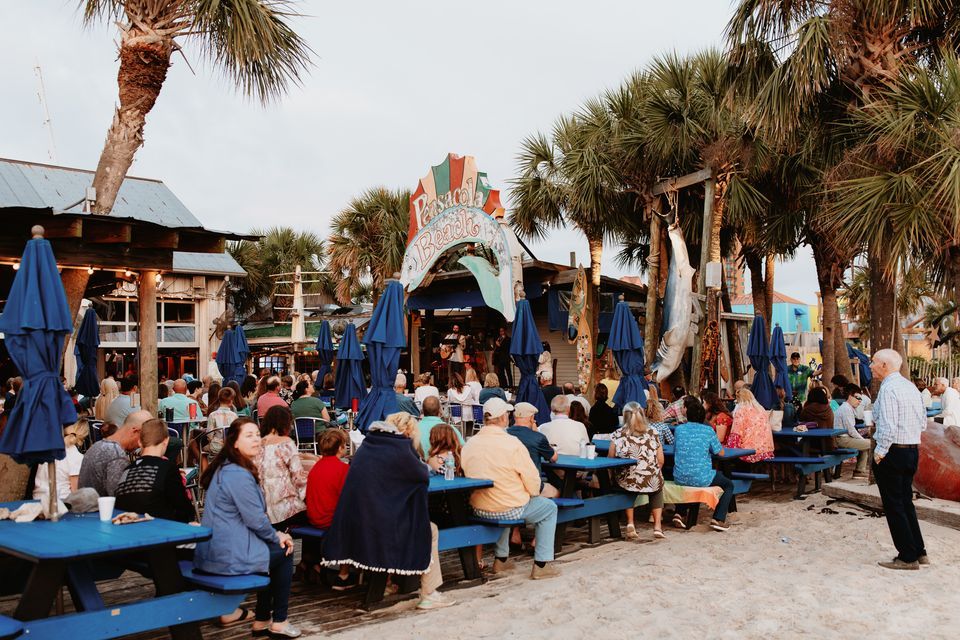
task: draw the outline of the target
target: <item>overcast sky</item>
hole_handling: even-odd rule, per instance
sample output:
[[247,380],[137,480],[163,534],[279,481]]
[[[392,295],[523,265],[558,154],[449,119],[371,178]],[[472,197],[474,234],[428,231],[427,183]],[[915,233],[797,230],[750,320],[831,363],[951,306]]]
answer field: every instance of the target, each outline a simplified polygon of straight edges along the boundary
[[[521,138],[539,130],[548,131],[556,118],[606,88],[612,87],[659,53],[719,46],[731,6],[726,0],[617,1],[491,0],[481,3],[426,1],[390,2],[304,0],[295,26],[315,52],[311,73],[282,100],[264,107],[241,96],[186,45],[194,76],[181,56],[176,56],[161,95],[147,122],[145,140],[129,175],[162,179],[207,227],[239,231],[282,224],[327,235],[329,220],[351,197],[374,185],[413,189],[431,165],[440,163],[448,152],[474,156],[495,187],[507,192]],[[0,157],[53,163],[38,96],[37,64],[41,66],[56,148],[55,164],[95,169],[117,97],[116,27],[82,28],[77,0],[1,0],[0,31],[4,61],[0,68]],[[778,266],[776,290],[812,303],[817,279],[806,247],[797,259]],[[558,231],[547,242],[530,245],[538,258],[566,263],[572,250],[588,263],[586,240],[574,231]],[[615,276],[631,272],[616,268],[610,248],[603,272]]]

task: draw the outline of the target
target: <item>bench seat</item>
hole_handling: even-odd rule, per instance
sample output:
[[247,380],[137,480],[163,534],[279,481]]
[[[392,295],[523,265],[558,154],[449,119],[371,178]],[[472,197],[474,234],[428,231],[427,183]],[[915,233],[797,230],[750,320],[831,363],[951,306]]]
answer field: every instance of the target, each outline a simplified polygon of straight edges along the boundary
[[590,518],[624,510],[633,507],[637,495],[625,493],[613,493],[582,500],[582,504],[578,506],[570,506],[558,510],[558,523],[566,523],[582,519]]
[[737,479],[746,480],[770,480],[770,474],[760,473],[744,472],[736,471],[731,473],[731,478],[735,480]]
[[186,581],[206,591],[223,594],[245,594],[265,589],[269,584],[269,576],[256,574],[231,576],[205,574],[196,570],[190,561],[179,561],[181,573]]
[[0,640],[6,640],[15,638],[21,635],[23,631],[23,623],[15,619],[0,615]]
[[438,537],[438,550],[443,551],[485,544],[493,544],[498,540],[503,531],[503,527],[494,525],[474,524],[440,529]]
[[825,458],[818,456],[775,456],[775,457],[764,460],[765,463],[780,464],[815,464],[825,462]]
[[304,526],[291,527],[290,532],[291,536],[295,538],[308,538],[317,539],[325,537],[326,530],[311,526],[306,525]]
[[552,501],[557,505],[559,509],[568,508],[580,507],[584,505],[584,500],[579,498],[551,498]]
[[832,453],[836,453],[847,454],[847,453],[858,454],[859,452],[858,450],[851,448],[837,448],[832,451]]
[[471,522],[478,524],[487,525],[497,527],[506,527],[523,526],[526,522],[521,519],[500,519],[484,518],[477,516],[471,517]]
[[752,480],[738,479],[733,479],[733,495],[740,495],[748,493],[750,489],[752,484]]

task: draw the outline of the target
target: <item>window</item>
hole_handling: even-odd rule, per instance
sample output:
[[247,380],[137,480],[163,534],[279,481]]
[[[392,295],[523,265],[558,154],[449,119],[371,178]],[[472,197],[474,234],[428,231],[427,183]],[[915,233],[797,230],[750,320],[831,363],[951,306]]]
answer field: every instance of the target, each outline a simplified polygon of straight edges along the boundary
[[[117,299],[102,298],[93,300],[93,306],[100,320],[100,342],[113,344],[124,343],[135,346],[139,338],[139,316],[138,301],[134,299]],[[196,316],[196,303],[180,301],[160,301],[157,306],[157,341],[160,346],[196,346],[197,341]]]

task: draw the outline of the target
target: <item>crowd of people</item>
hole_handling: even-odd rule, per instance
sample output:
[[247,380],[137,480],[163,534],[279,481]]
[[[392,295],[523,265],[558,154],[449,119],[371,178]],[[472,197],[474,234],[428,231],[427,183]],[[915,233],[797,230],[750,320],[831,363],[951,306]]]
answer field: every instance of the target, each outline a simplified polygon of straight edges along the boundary
[[[874,410],[878,425],[904,409],[891,400],[895,393],[912,402],[904,383],[928,406],[939,396],[945,422],[960,423],[960,392],[944,378],[911,384],[894,371],[896,359],[882,351],[876,358],[876,374],[885,380],[875,405],[866,389],[838,375],[822,386],[794,353],[789,371],[794,402],[785,402],[782,387],[772,411],[762,407],[745,381],[736,382],[733,399],[706,392],[697,397],[676,386],[662,403],[655,384],[648,387],[645,407],[636,402],[613,404],[619,376],[613,367],[593,389],[592,404],[577,384],[555,382],[552,369],[541,370],[538,382],[551,410],[547,420],[528,402],[513,403],[497,372],[485,374],[481,385],[473,369],[452,371],[449,388],[442,394],[429,372],[416,377],[411,393],[406,375],[398,374],[395,386],[399,411],[373,423],[348,464],[348,434],[333,423],[333,410],[323,399],[333,380],[317,385],[316,375],[280,376],[265,370],[240,384],[182,378],[160,384],[159,417],[140,408],[138,379],[132,374],[103,380],[100,394],[63,433],[67,456],[56,464],[56,478],[48,478],[46,464],[37,468],[32,497],[43,500],[54,489],[61,500],[84,487],[115,498],[117,508],[212,528],[213,536],[192,554],[197,569],[219,574],[267,573],[271,587],[258,595],[255,612],[239,609],[221,618],[222,625],[250,622],[255,635],[296,637],[300,632],[287,621],[289,592],[296,568],[307,581],[323,580],[336,591],[355,586],[362,571],[420,576],[420,610],[451,606],[454,600],[439,592],[438,528],[429,508],[427,489],[431,474],[451,473],[494,481],[492,487],[473,491],[468,500],[475,516],[497,520],[521,520],[534,531],[534,560],[530,579],[547,579],[560,574],[553,561],[557,503],[565,477],[545,464],[562,455],[578,455],[595,436],[609,437],[608,455],[637,461],[616,473],[617,486],[650,506],[653,539],[664,539],[664,445],[674,445],[673,482],[686,487],[719,487],[719,498],[708,525],[717,532],[728,531],[727,514],[733,495],[733,480],[714,468],[713,456],[726,448],[748,448],[756,452],[741,459],[748,464],[772,458],[775,422],[786,428],[799,421],[843,430],[833,444],[859,451],[854,478],[867,474],[872,442],[862,423],[864,412]],[[924,562],[926,555],[901,470],[888,465],[910,466],[918,434],[878,435],[874,468],[899,554],[890,568]],[[494,547],[493,573],[513,571],[509,545],[520,542],[519,529],[505,528]],[[294,568],[290,528],[305,524],[327,531],[322,543],[305,541],[300,565]],[[193,457],[201,467],[202,518],[181,474],[180,456]],[[297,417],[317,418],[317,455],[302,450],[291,436]],[[205,426],[186,448],[167,430],[168,422],[192,421]],[[480,405],[483,425],[473,434],[462,423],[474,419],[471,411],[454,418],[449,405]],[[695,525],[683,505],[676,505],[672,525],[682,529]],[[640,538],[633,508],[626,509],[626,539]],[[101,437],[90,445],[92,421],[98,421]],[[11,381],[7,405],[15,403],[16,385]]]

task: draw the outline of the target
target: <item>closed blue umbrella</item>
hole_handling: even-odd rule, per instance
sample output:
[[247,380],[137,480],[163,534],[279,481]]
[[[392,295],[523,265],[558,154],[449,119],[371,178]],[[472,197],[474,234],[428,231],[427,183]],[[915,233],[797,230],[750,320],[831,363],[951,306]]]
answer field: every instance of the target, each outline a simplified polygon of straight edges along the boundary
[[364,355],[356,335],[356,330],[353,323],[348,323],[342,336],[337,354],[337,364],[335,374],[335,406],[340,409],[350,409],[353,399],[363,400],[367,394],[362,371],[362,363]]
[[247,375],[246,363],[250,356],[251,351],[242,325],[237,325],[234,330],[237,350],[239,357],[239,363],[235,368],[234,373],[232,378],[240,385]]
[[365,431],[372,423],[398,411],[394,385],[399,364],[400,350],[406,346],[404,302],[403,286],[396,280],[390,279],[374,310],[362,341],[367,347],[367,352],[370,364],[371,384],[371,391],[361,403],[357,419],[359,428]]
[[329,322],[325,319],[320,326],[316,346],[317,352],[320,362],[317,378],[317,384],[322,385],[325,375],[329,373],[332,368],[331,363],[335,354],[332,341]]
[[747,355],[755,372],[755,376],[751,385],[751,390],[759,403],[766,409],[770,409],[773,405],[776,394],[772,379],[769,374],[770,357],[766,334],[765,322],[762,316],[756,315],[754,320],[747,346]]
[[[65,457],[63,427],[77,421],[77,413],[60,380],[59,374],[64,341],[73,329],[73,323],[50,243],[42,237],[42,229],[34,227],[33,238],[27,244],[0,319],[0,328],[10,357],[24,381],[0,439],[0,453],[8,454],[19,463],[50,463],[48,470],[50,503],[54,506],[56,498],[54,461]],[[56,520],[56,509],[51,509],[52,516]]]
[[613,351],[614,357],[623,375],[612,401],[621,408],[628,402],[636,402],[646,409],[646,393],[647,383],[644,377],[644,343],[636,320],[630,312],[629,305],[624,301],[620,301],[616,306],[610,331],[607,347]]
[[74,352],[78,362],[78,366],[74,386],[78,393],[91,398],[96,397],[99,393],[99,383],[97,371],[97,354],[100,342],[99,335],[98,318],[93,308],[87,308],[82,323],[77,333]]
[[[217,366],[226,383],[236,379],[237,368],[241,365],[240,355],[238,351],[236,332],[232,329],[226,329],[222,337],[220,344],[216,354],[216,360]],[[237,382],[242,382],[242,379]]]
[[777,324],[772,333],[770,344],[770,356],[775,372],[774,385],[781,387],[785,393],[785,401],[788,402],[792,401],[792,386],[790,382],[787,367],[787,356],[784,336],[781,327]]
[[511,336],[510,353],[513,360],[520,372],[520,378],[517,389],[516,402],[528,402],[537,408],[536,420],[539,425],[550,421],[550,411],[536,377],[539,356],[543,352],[542,343],[534,322],[529,302],[523,298],[518,302]]

